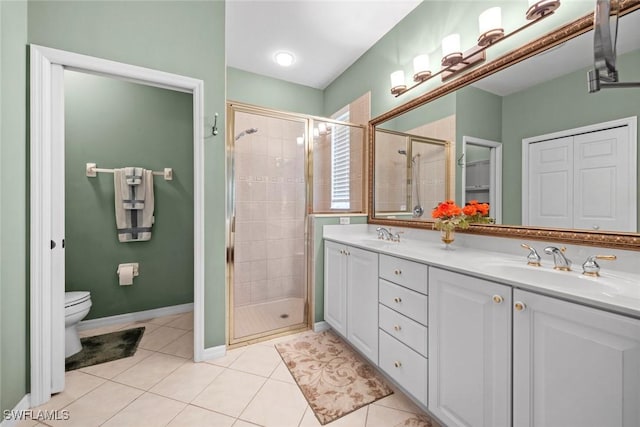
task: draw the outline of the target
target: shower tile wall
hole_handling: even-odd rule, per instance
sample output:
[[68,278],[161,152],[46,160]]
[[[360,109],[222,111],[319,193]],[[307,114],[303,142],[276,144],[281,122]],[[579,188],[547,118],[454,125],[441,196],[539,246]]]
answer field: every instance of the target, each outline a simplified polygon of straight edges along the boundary
[[244,136],[235,142],[236,209],[234,303],[235,307],[295,297],[303,299],[306,293],[304,243],[305,193],[304,146],[297,144],[296,138],[304,135],[304,123],[237,112],[235,118],[235,134],[249,128],[257,128],[258,132]]
[[394,212],[405,211],[411,208],[407,206],[407,197],[408,193],[407,182],[407,157],[398,153],[399,150],[406,150],[407,138],[393,134],[379,132],[376,134],[375,173],[375,212]]
[[[456,115],[452,115],[442,119],[426,124],[408,131],[408,133],[427,137],[449,141],[451,144],[450,149],[452,154],[450,160],[449,168],[450,172],[449,177],[449,192],[453,199],[455,192],[455,179],[456,127]],[[437,205],[430,205],[431,201],[439,202],[445,199],[443,191],[435,191],[430,182],[421,183],[421,201],[426,210],[431,209]],[[421,164],[421,170],[424,171],[430,166]],[[425,176],[423,180],[428,181],[432,181],[436,178],[428,178]],[[443,176],[444,172],[437,172]],[[427,160],[423,157],[421,161]]]

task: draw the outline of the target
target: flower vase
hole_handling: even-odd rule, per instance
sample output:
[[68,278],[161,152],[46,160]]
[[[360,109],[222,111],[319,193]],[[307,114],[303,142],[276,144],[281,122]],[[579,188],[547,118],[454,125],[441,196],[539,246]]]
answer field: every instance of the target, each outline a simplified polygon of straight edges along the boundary
[[445,249],[451,249],[450,245],[455,239],[455,234],[454,229],[442,229],[441,232],[441,239],[445,244]]

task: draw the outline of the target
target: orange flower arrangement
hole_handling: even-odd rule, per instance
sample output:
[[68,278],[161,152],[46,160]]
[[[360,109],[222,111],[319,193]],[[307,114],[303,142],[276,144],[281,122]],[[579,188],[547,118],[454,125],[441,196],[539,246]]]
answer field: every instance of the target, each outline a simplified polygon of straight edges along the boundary
[[433,209],[431,215],[435,220],[433,227],[437,230],[447,230],[451,231],[456,228],[460,228],[464,229],[469,227],[470,223],[490,223],[494,220],[488,216],[490,206],[486,203],[480,203],[476,200],[471,200],[468,204],[461,208],[452,200],[447,200],[439,203],[437,207]]

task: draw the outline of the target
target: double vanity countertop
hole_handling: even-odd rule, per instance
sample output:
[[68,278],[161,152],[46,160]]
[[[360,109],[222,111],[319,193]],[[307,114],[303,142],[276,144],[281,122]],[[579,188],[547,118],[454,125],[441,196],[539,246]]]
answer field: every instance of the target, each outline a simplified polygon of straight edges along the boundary
[[[394,242],[378,239],[374,225],[324,226],[322,238],[356,247],[427,264],[436,267],[551,296],[633,317],[640,318],[640,274],[615,269],[615,262],[603,261],[601,265],[600,277],[592,277],[581,274],[583,258],[573,257],[567,250],[567,257],[574,258],[571,272],[553,270],[553,259],[543,256],[542,267],[527,266],[527,251],[520,248],[520,242],[514,239],[506,239],[457,234],[456,240],[448,250],[440,240],[440,232],[420,230],[406,230],[406,236],[401,234],[401,242]],[[605,249],[589,248],[589,254],[612,252]],[[530,243],[542,254],[544,243]],[[640,258],[638,252],[631,252],[626,256]],[[505,246],[496,251],[496,245]]]

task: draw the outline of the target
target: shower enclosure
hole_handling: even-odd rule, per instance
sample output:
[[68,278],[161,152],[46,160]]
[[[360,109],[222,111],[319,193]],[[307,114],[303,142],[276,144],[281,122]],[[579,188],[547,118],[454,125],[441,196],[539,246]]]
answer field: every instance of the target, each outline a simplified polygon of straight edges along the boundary
[[306,328],[308,324],[308,289],[306,245],[307,213],[307,136],[308,119],[235,104],[230,104],[227,111],[230,136],[228,140],[228,214],[230,221],[229,250],[229,344],[236,344],[283,332]]

